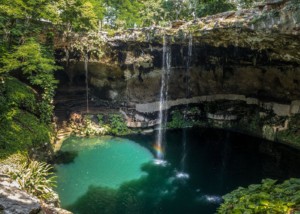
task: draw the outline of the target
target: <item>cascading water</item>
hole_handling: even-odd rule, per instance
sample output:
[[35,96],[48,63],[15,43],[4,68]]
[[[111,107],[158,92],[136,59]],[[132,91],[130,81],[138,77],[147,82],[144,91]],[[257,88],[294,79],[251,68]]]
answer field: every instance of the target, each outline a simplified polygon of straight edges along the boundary
[[89,113],[89,94],[88,90],[89,92],[88,77],[88,51],[85,51],[84,58],[84,66],[85,74],[86,80],[85,78],[86,88],[86,113]]
[[164,158],[164,146],[163,144],[165,136],[165,128],[167,121],[167,109],[168,87],[168,83],[171,67],[171,48],[167,43],[167,38],[165,35],[163,38],[163,52],[162,67],[161,86],[160,93],[159,114],[159,125],[156,143],[155,147],[156,153],[157,163],[162,163],[162,162]]
[[239,57],[239,38],[240,30],[237,26],[236,29],[236,38],[234,46],[234,53],[235,57]]
[[[186,61],[185,81],[185,87],[186,89],[185,94],[186,98],[188,98],[191,90],[190,87],[190,68],[192,57],[193,38],[191,34],[189,36],[188,51]],[[189,178],[189,176],[186,172],[185,161],[186,163],[187,151],[187,127],[184,127],[183,129],[182,142],[182,156],[180,164],[180,172],[178,172],[176,176],[179,178]],[[187,119],[188,104],[187,102],[184,112],[184,120],[187,125]]]

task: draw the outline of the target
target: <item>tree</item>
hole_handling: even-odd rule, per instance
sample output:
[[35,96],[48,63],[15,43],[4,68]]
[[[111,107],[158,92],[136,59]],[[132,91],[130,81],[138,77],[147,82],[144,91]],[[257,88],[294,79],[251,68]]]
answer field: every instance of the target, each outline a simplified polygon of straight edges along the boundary
[[106,12],[106,7],[103,1],[104,0],[90,0],[91,4],[93,5],[93,9],[96,16],[98,20],[98,29],[101,30],[102,28],[104,16]]
[[54,89],[55,91],[57,81],[54,79],[53,72],[61,67],[55,66],[55,61],[50,57],[45,54],[45,51],[40,44],[33,40],[28,40],[22,45],[15,47],[11,53],[6,53],[1,59],[2,68],[0,68],[0,74],[7,73],[14,71],[22,71],[23,75],[27,76],[27,77],[31,84],[37,86],[42,89],[42,93],[40,105],[40,113],[42,121],[49,123],[51,119],[53,108],[52,101],[53,103]]
[[202,17],[219,13],[231,10],[236,10],[236,6],[233,4],[225,0],[201,0],[196,3],[196,13],[197,17]]
[[58,10],[55,10],[52,5],[56,1],[52,0],[12,0],[10,1],[2,1],[0,5],[0,34],[3,38],[2,49],[8,49],[14,45],[20,44],[24,43],[27,37],[34,37],[38,35],[41,31],[43,26],[48,22],[58,22]]
[[112,12],[115,14],[108,14],[112,17],[116,16],[115,17],[115,23],[111,23],[115,26],[114,27],[124,28],[129,28],[137,26],[141,26],[142,22],[142,20],[140,16],[140,11],[142,10],[143,6],[143,5],[140,1],[136,0],[109,0],[107,5],[110,9],[110,12]]
[[164,13],[162,6],[163,1],[161,0],[143,0],[142,3],[143,3],[143,7],[141,11],[140,9],[139,15],[140,14],[142,21],[142,26],[146,26],[155,25],[159,23],[159,22],[163,20],[163,11]]
[[188,19],[190,18],[192,14],[190,11],[190,1],[188,0],[169,0],[167,1],[163,1],[163,8],[165,12],[165,20],[171,21],[181,19]]

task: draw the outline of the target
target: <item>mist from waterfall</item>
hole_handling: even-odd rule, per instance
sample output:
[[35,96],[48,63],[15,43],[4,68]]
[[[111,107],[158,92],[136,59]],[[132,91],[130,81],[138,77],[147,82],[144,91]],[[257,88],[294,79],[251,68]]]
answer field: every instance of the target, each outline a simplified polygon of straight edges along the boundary
[[167,111],[168,89],[168,84],[171,67],[171,47],[172,46],[168,45],[167,37],[166,34],[163,38],[163,46],[162,67],[161,84],[160,93],[159,114],[159,125],[156,143],[155,147],[156,153],[156,157],[159,161],[164,159],[164,150],[165,144],[164,146],[165,136],[165,129],[167,121]]

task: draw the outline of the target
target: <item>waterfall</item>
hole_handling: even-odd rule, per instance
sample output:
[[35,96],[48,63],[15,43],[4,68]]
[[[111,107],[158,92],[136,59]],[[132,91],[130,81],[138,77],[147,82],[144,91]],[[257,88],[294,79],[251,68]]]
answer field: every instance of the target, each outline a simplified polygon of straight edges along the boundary
[[88,90],[89,92],[88,76],[88,51],[85,51],[84,58],[84,65],[85,75],[86,79],[85,77],[86,89],[86,113],[89,113],[89,94]]
[[[192,57],[192,53],[193,39],[191,34],[190,33],[189,38],[188,49],[186,61],[185,78],[185,86],[186,90],[185,93],[185,97],[188,98],[190,94],[191,89],[190,86],[190,68]],[[177,177],[182,178],[189,178],[189,176],[186,172],[185,174],[186,169],[185,162],[186,162],[187,152],[187,127],[184,127],[183,129],[182,144],[182,156],[180,164],[180,171],[177,175]],[[187,116],[188,106],[188,102],[185,107],[184,114],[184,119],[186,123],[187,121]]]
[[164,158],[164,148],[165,128],[167,121],[167,110],[168,88],[168,83],[171,67],[171,48],[167,43],[167,38],[165,35],[163,38],[163,50],[162,69],[160,94],[159,113],[159,125],[156,143],[155,148],[156,152],[156,156],[158,160],[163,160]]
[[234,43],[235,43],[234,46],[234,56],[237,57],[239,56],[239,36],[240,32],[238,27],[236,27],[235,32],[236,30],[235,34],[236,32],[236,39]]

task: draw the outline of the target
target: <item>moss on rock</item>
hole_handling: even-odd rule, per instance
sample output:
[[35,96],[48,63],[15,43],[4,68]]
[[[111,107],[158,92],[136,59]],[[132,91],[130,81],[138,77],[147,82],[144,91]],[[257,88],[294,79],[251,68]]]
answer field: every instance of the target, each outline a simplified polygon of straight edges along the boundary
[[25,84],[14,78],[10,77],[11,78],[6,78],[0,86],[0,128],[0,158],[4,158],[13,153],[20,151],[24,152],[34,147],[39,147],[50,142],[50,134],[51,128],[47,125],[40,121],[37,111],[37,106],[38,104],[34,90]]

